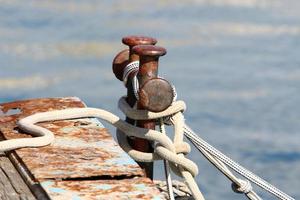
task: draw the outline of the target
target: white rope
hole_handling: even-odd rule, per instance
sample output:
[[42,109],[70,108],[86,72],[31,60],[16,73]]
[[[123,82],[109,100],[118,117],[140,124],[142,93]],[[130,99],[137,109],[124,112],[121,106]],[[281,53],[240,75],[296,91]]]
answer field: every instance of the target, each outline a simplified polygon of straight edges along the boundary
[[174,102],[171,106],[164,111],[159,113],[150,112],[145,110],[135,110],[128,105],[124,97],[119,100],[120,109],[131,119],[140,120],[158,119],[170,116],[174,124],[174,143],[166,135],[154,130],[147,129],[136,127],[122,120],[115,115],[105,110],[93,108],[77,108],[39,113],[29,116],[18,121],[18,127],[36,137],[32,138],[13,139],[0,142],[0,151],[7,151],[19,148],[28,147],[37,147],[47,145],[54,141],[54,136],[52,132],[42,127],[35,125],[35,123],[56,120],[60,120],[91,117],[94,117],[102,119],[116,127],[118,136],[132,136],[154,141],[156,144],[154,153],[146,153],[133,150],[126,142],[126,140],[120,142],[121,147],[127,146],[123,149],[132,157],[138,161],[151,162],[156,159],[164,159],[168,161],[172,170],[177,174],[185,178],[186,183],[196,200],[205,200],[198,187],[194,178],[198,174],[198,169],[195,163],[183,156],[190,151],[189,145],[183,142],[183,135],[184,133],[209,160],[229,178],[233,181],[235,190],[246,194],[249,199],[255,200],[260,199],[253,191],[249,182],[236,178],[226,167],[226,165],[252,182],[283,200],[295,200],[267,182],[246,169],[210,145],[193,132],[184,122],[183,116],[181,112],[185,110],[185,104],[181,101]]
[[[172,183],[171,175],[170,170],[170,166],[168,161],[166,160],[164,160],[164,166],[166,182],[168,194],[169,199],[171,200],[175,200],[173,188]],[[166,134],[166,132],[163,120],[164,119],[160,118],[160,131],[162,134]]]
[[198,145],[191,139],[191,141],[204,156],[218,169],[229,179],[232,181],[232,187],[233,191],[240,193],[244,193],[250,200],[261,200],[261,199],[252,189],[251,183],[247,180],[245,181],[243,180],[238,178],[233,174],[231,172],[226,166],[226,165],[217,159],[215,158],[208,152],[196,146]]
[[136,76],[137,71],[138,73],[139,67],[139,61],[135,61],[130,63],[124,68],[123,75],[123,82],[126,87],[128,79],[128,78],[131,73],[135,73],[134,77],[135,76]]
[[[188,197],[192,196],[192,194],[188,187],[187,187],[185,183],[177,180],[172,180],[172,185],[171,185],[175,195],[181,197]],[[157,180],[153,180],[154,184],[158,187],[161,193],[167,198],[169,197],[167,185],[167,182],[165,181]]]
[[[137,160],[144,160],[144,154],[151,154],[152,162],[154,158],[165,159],[171,164],[172,168],[177,168],[185,179],[187,184],[188,185],[196,200],[204,200],[204,199],[193,177],[198,174],[198,168],[196,164],[183,156],[182,152],[188,152],[189,150],[184,142],[177,140],[175,145],[166,135],[154,130],[147,129],[136,127],[122,120],[115,115],[105,110],[93,108],[72,108],[70,109],[60,110],[34,114],[18,121],[19,128],[37,137],[33,138],[15,139],[3,141],[0,142],[0,151],[6,151],[26,147],[35,147],[47,145],[54,141],[54,136],[52,132],[42,127],[35,125],[35,123],[49,121],[93,117],[102,119],[116,127],[118,130],[118,134],[120,134],[142,138],[156,142],[155,153],[147,153],[139,152],[139,155],[134,155],[130,151],[127,153]],[[140,111],[136,111],[132,114],[138,114],[137,118],[131,118],[134,119],[145,120],[150,119],[161,118],[170,115],[179,115],[181,110],[185,108],[184,104],[180,102],[160,113],[148,113],[144,110]],[[126,105],[124,110],[132,109],[126,102],[124,98],[121,98],[119,105]],[[175,130],[175,134],[184,134]],[[176,123],[181,125],[184,121]],[[150,159],[146,157],[146,161],[150,161]]]
[[243,180],[234,178],[233,174],[229,170],[224,167],[224,163],[226,165],[244,177],[257,185],[263,189],[269,192],[274,195],[280,199],[285,200],[296,200],[261,178],[251,172],[236,162],[231,159],[209,144],[201,138],[195,133],[194,133],[192,129],[185,125],[185,134],[195,145],[205,156],[210,155],[210,161],[237,185],[233,185],[233,188],[237,191],[244,193],[248,196],[249,199],[260,199],[257,194],[253,192],[250,182],[246,182]]
[[[212,159],[216,160],[214,163],[228,178],[234,182],[233,187],[241,188],[235,191],[243,191],[249,199],[254,199],[252,200],[261,199],[253,190],[249,191],[249,187],[245,187],[245,182],[241,181],[241,179],[236,178],[223,163],[227,165],[243,176],[267,191],[281,199],[286,200],[293,200],[293,198],[289,196],[270,184],[265,181],[244,168],[229,158],[227,157],[224,162],[224,157],[220,156],[221,155],[226,156],[220,152],[203,140],[197,135],[185,124],[184,127],[184,131],[187,137],[193,141],[201,150],[201,152],[206,152],[206,155],[210,156],[212,161]],[[133,109],[128,106],[125,106],[125,102],[121,100],[118,104],[123,105],[119,107],[127,116],[133,119],[140,120],[138,115]],[[185,111],[185,106],[182,101],[178,101],[173,103],[172,108],[176,109],[179,113],[180,106],[183,106],[181,111]],[[153,119],[156,113],[150,112],[143,113],[143,110],[139,114],[144,115],[148,115],[149,119]],[[161,116],[170,116],[172,112],[168,109],[164,111],[166,115]],[[174,114],[171,118],[175,126],[174,118]],[[122,144],[123,142],[119,143]]]
[[[194,178],[195,175],[191,169],[197,169],[194,163],[184,157],[183,153],[189,153],[190,149],[188,144],[183,142],[183,129],[184,119],[181,113],[186,107],[183,101],[174,102],[169,108],[159,113],[142,110],[136,110],[132,108],[126,103],[125,99],[121,99],[119,102],[119,107],[124,114],[130,118],[136,120],[142,120],[146,118],[149,119],[155,119],[169,116],[173,115],[176,122],[174,124],[174,145],[177,149],[176,156],[172,156],[166,154],[166,148],[164,148],[160,145],[155,145],[155,153],[150,153],[140,152],[136,150],[132,149],[127,140],[121,134],[117,132],[117,136],[120,146],[133,158],[138,161],[142,158],[144,162],[151,162],[157,158],[156,154],[161,158],[165,159],[169,161],[171,165],[170,166],[173,172],[178,175],[184,178],[195,199],[203,200],[204,198]],[[185,164],[192,168],[187,170],[186,165],[184,168],[183,164]],[[182,160],[184,163],[181,163]]]

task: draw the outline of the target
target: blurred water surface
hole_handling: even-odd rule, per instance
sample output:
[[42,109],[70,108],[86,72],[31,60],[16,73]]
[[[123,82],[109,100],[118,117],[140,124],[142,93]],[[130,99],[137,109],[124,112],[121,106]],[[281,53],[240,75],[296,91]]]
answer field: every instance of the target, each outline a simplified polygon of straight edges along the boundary
[[[117,52],[125,48],[120,42],[122,36],[130,34],[140,34],[156,37],[161,45],[167,48],[168,54],[160,60],[160,74],[175,84],[180,98],[186,101],[188,108],[185,114],[187,122],[207,140],[238,161],[297,199],[300,198],[299,184],[300,176],[300,110],[299,106],[300,98],[300,2],[296,0],[237,0],[137,1],[97,1],[93,0],[79,1],[0,0],[0,102],[39,97],[79,96],[88,106],[104,108],[120,115],[116,105],[119,97],[125,94],[125,88],[114,76],[111,69],[111,61]],[[242,195],[234,194],[231,190],[229,182],[218,172],[194,149],[191,158],[197,162],[200,170],[197,180],[207,199],[245,199]],[[162,170],[157,166],[155,175],[162,178]],[[274,199],[267,194],[257,190],[265,199]]]

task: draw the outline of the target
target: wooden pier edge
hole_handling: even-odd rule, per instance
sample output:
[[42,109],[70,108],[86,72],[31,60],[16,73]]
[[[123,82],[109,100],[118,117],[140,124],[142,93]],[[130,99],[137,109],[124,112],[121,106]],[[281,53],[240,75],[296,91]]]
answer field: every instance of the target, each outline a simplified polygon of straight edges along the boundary
[[27,185],[9,159],[3,152],[0,156],[0,199],[3,200],[34,200],[36,199]]
[[[89,118],[82,119],[65,120],[42,123],[40,125],[52,131],[55,135],[55,141],[49,146],[38,148],[25,148],[16,150],[8,153],[0,157],[0,184],[0,199],[29,199],[73,200],[104,199],[165,199],[150,179],[145,177],[141,168],[122,150],[109,133],[97,119]],[[85,107],[85,104],[79,99],[75,97],[67,97],[63,98],[50,98],[26,100],[0,104],[0,133],[4,139],[10,139],[26,137],[32,137],[18,129],[16,122],[20,119],[35,113],[70,108],[75,108]],[[9,112],[12,110],[17,112]]]

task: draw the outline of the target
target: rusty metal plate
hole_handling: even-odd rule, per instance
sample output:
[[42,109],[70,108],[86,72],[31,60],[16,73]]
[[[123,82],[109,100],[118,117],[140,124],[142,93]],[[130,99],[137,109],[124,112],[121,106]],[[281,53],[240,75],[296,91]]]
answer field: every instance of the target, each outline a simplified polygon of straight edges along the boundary
[[122,199],[141,200],[139,199],[148,200],[157,200],[166,199],[159,192],[148,178],[140,178],[127,179],[119,180],[102,180],[88,181],[84,180],[82,181],[45,181],[41,183],[42,186],[45,190],[53,199],[60,200],[72,199],[73,200],[93,200]]
[[[22,161],[27,169],[37,180],[54,179],[86,178],[104,176],[142,176],[143,172],[135,162],[120,148],[100,122],[94,119],[86,118],[75,120],[65,120],[52,122],[42,123],[40,125],[54,132],[55,136],[55,142],[48,146],[39,148],[25,148],[16,150],[17,155]],[[6,139],[25,137],[32,137],[19,130],[16,126],[16,121],[19,119],[37,112],[42,112],[52,110],[64,109],[74,107],[84,107],[84,104],[77,98],[55,98],[51,99],[37,99],[0,104],[0,110],[3,112],[0,115],[0,131]],[[21,113],[10,115],[4,114],[13,109],[19,109]]]

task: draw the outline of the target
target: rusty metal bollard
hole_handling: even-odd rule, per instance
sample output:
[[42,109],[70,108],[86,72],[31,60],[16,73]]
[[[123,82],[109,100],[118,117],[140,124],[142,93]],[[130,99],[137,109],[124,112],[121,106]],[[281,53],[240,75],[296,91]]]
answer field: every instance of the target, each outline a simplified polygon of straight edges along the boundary
[[[136,54],[140,56],[140,64],[139,71],[137,75],[138,80],[142,90],[139,96],[142,97],[137,103],[137,109],[145,109],[149,108],[149,96],[145,95],[145,93],[156,96],[155,91],[151,87],[149,91],[149,87],[154,86],[152,85],[161,81],[157,79],[158,71],[158,63],[159,57],[165,55],[166,51],[164,48],[152,45],[139,45],[132,48],[132,51]],[[139,141],[139,143],[134,143],[133,148],[140,150],[146,150],[146,152],[154,152],[151,146],[147,144],[149,142],[144,140],[145,141]],[[143,120],[137,122],[137,126],[142,127],[148,129],[155,129],[156,122],[152,120]],[[156,97],[158,98],[151,99],[154,100],[154,104],[160,101],[164,101],[164,95],[160,95]],[[152,178],[153,174],[153,171],[147,171],[147,176]],[[161,109],[156,107],[155,107],[153,110]],[[151,169],[153,170],[153,166]]]
[[[141,36],[128,36],[121,39],[124,44],[129,46],[129,49],[124,50],[122,51],[114,58],[113,63],[113,71],[115,75],[119,80],[123,81],[123,76],[124,68],[130,63],[135,61],[139,61],[139,56],[135,53],[132,50],[133,47],[137,45],[153,45],[157,43],[157,40],[153,38],[149,37]],[[133,107],[136,102],[136,99],[133,93],[132,85],[131,83],[132,75],[129,75],[129,76],[126,87],[127,87],[127,103],[131,106]]]
[[[113,71],[115,75],[119,80],[123,81],[123,73],[126,66],[130,63],[135,61],[139,61],[139,55],[138,55],[132,51],[133,47],[137,45],[153,45],[157,43],[156,39],[150,37],[140,36],[127,36],[122,39],[123,43],[129,46],[129,49],[124,50],[117,54],[113,61]],[[130,139],[128,137],[130,145],[137,150],[146,152],[152,150],[151,144],[147,141],[143,139],[138,138]],[[127,89],[127,97],[126,102],[132,107],[135,105],[136,101],[131,82],[132,80],[132,74],[130,74],[126,85]],[[138,163],[144,169],[146,176],[152,178],[153,176],[153,163]],[[134,124],[134,120],[127,117],[126,121],[131,124]]]

